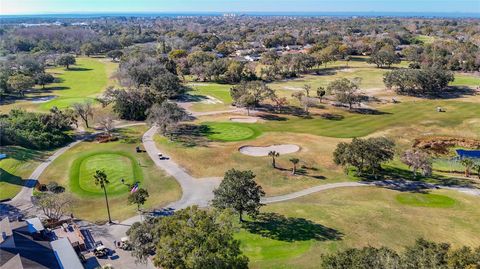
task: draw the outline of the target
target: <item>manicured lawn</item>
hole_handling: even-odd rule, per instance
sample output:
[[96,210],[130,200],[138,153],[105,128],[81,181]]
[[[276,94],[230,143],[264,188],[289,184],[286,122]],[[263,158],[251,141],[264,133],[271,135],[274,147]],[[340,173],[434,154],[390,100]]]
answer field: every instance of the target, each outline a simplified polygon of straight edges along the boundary
[[[334,164],[331,157],[337,143],[346,140],[334,138],[320,137],[306,134],[282,132],[284,133],[265,133],[253,140],[230,142],[211,142],[206,145],[192,146],[170,141],[164,137],[158,135],[154,137],[159,149],[194,176],[199,178],[206,177],[222,177],[226,171],[233,168],[243,170],[252,170],[256,176],[255,180],[261,185],[268,196],[283,194],[322,184],[342,181],[355,180],[351,176],[345,175],[341,169]],[[277,169],[272,168],[271,157],[255,157],[242,154],[238,151],[241,146],[249,145],[254,146],[264,146],[287,143],[298,144],[301,148],[300,152],[282,155],[276,161]],[[291,176],[292,165],[289,159],[295,157],[300,159],[300,165],[306,168],[299,168],[299,175]]]
[[464,86],[474,88],[480,86],[480,77],[478,76],[467,74],[455,74],[455,80],[449,85],[456,86]]
[[[71,169],[70,182],[71,190],[81,196],[99,196],[103,195],[103,191],[99,186],[95,185],[93,178],[97,170],[102,170],[108,175],[108,179],[110,182],[107,186],[107,190],[110,195],[116,195],[128,192],[129,188],[127,184],[132,184],[143,181],[143,176],[142,171],[137,162],[133,153],[131,153],[120,151],[98,151],[80,156],[76,159]],[[121,179],[125,179],[125,184],[122,184]]]
[[207,126],[208,126],[208,130],[207,137],[212,140],[217,141],[223,141],[227,142],[234,141],[239,141],[251,139],[258,137],[261,133],[258,128],[245,123],[223,122],[207,122],[201,124]]
[[190,87],[194,90],[190,92],[191,95],[204,96],[211,96],[223,102],[228,104],[232,102],[232,99],[229,92],[233,85],[213,83],[190,83],[186,85]]
[[106,88],[109,83],[109,76],[112,72],[110,69],[116,68],[116,64],[98,59],[92,58],[77,58],[77,63],[68,70],[62,67],[47,70],[62,82],[49,85],[45,90],[51,90],[53,95],[57,95],[58,97],[49,102],[43,103],[40,107],[45,110],[55,106],[59,108],[65,108],[76,102],[82,102],[86,100],[93,100],[102,91]]
[[396,196],[396,200],[400,203],[406,205],[421,207],[433,207],[442,208],[451,207],[455,205],[456,201],[448,196],[441,195],[428,193],[424,194],[425,193],[401,193]]
[[16,195],[33,171],[49,152],[42,152],[21,147],[15,146],[2,146],[0,150],[1,153],[7,154],[7,158],[0,160],[0,200],[13,198]]
[[198,102],[194,103],[190,109],[194,111],[210,111],[229,110],[232,102],[232,99],[230,95],[230,89],[233,85],[213,83],[199,83],[195,82],[186,84],[193,90],[189,93],[193,98],[198,100]]
[[165,175],[163,171],[158,169],[146,153],[136,153],[135,147],[141,144],[141,136],[147,129],[146,125],[120,129],[119,134],[121,138],[119,141],[106,143],[90,142],[83,142],[70,149],[54,161],[45,171],[40,178],[40,183],[56,182],[65,187],[67,191],[72,192],[76,198],[73,213],[78,217],[93,221],[106,221],[105,203],[102,190],[94,184],[92,173],[97,169],[104,169],[110,182],[107,188],[112,218],[116,220],[123,220],[135,214],[136,210],[136,205],[127,205],[127,199],[129,192],[129,188],[121,183],[120,179],[124,178],[127,184],[136,181],[140,181],[140,187],[146,189],[150,195],[144,207],[149,208],[158,208],[180,198],[181,192],[179,185],[174,179]]
[[[374,132],[395,127],[403,127],[415,125],[419,128],[423,126],[428,126],[447,127],[452,128],[462,124],[465,120],[478,118],[480,114],[480,107],[477,103],[437,100],[424,100],[417,102],[405,102],[393,105],[387,105],[379,108],[380,113],[376,115],[371,115],[352,113],[338,109],[332,111],[345,117],[340,120],[330,120],[317,117],[310,119],[306,119],[295,117],[289,117],[284,121],[270,121],[266,123],[258,123],[254,124],[263,132],[274,131],[284,131],[314,134],[324,136],[344,138],[349,138],[365,136]],[[434,109],[438,106],[442,107],[446,109],[446,113],[439,113]]]
[[317,268],[322,254],[351,247],[385,246],[399,250],[414,242],[416,238],[421,237],[438,242],[450,242],[455,248],[464,245],[477,247],[480,240],[480,221],[480,208],[476,205],[480,202],[480,198],[451,191],[439,190],[433,191],[431,195],[439,195],[454,200],[454,204],[448,207],[421,207],[402,204],[395,198],[402,193],[392,190],[370,187],[336,189],[330,190],[289,201],[265,206],[261,211],[272,213],[264,217],[261,222],[246,225],[236,236],[241,242],[241,247],[244,253],[250,257],[250,268]]
[[63,67],[58,67],[47,69],[47,72],[51,73],[59,82],[46,85],[45,90],[38,86],[35,91],[26,94],[26,98],[33,99],[48,96],[55,96],[55,98],[49,101],[41,103],[34,103],[28,100],[19,100],[11,104],[1,106],[0,111],[5,113],[16,106],[30,110],[37,110],[46,111],[55,106],[59,108],[66,108],[74,103],[89,100],[93,101],[107,86],[116,84],[110,78],[117,68],[118,64],[103,58],[92,58],[80,57],[76,59],[76,65],[71,66],[68,70]]

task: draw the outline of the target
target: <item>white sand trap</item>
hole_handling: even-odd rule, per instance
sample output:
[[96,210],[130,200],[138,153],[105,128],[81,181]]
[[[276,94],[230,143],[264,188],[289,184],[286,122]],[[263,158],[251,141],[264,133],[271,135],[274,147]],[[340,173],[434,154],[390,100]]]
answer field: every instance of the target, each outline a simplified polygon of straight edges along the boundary
[[267,147],[249,146],[243,146],[239,148],[239,151],[243,154],[251,156],[268,156],[269,151],[275,151],[282,155],[283,154],[287,154],[296,152],[300,150],[300,148],[298,145],[290,144],[284,144],[280,145],[272,145]]
[[56,96],[43,96],[45,97],[40,97],[32,99],[31,98],[31,103],[45,103],[56,98]]
[[283,89],[287,90],[296,91],[300,91],[304,90],[303,88],[295,87],[287,86],[283,86]]
[[249,123],[254,123],[258,121],[258,118],[254,117],[233,117],[235,118],[230,118],[230,121],[234,122]]
[[205,99],[200,102],[207,104],[222,104],[224,103],[220,100],[214,97],[210,96],[208,96],[207,94],[206,99]]

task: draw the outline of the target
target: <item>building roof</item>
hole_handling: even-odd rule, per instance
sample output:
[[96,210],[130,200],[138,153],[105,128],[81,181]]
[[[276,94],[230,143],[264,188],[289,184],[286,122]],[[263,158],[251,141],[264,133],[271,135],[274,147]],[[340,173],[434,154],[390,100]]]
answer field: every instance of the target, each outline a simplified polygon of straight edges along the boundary
[[5,218],[0,221],[0,244],[8,237],[13,235],[12,230],[8,218]]
[[72,246],[67,238],[60,238],[57,240],[53,241],[50,243],[59,263],[62,268],[75,269],[82,269],[84,268]]
[[34,233],[43,231],[44,230],[44,226],[43,225],[38,217],[35,218],[27,219],[26,222],[28,225],[28,229],[30,233]]
[[48,241],[35,240],[29,230],[26,222],[21,222],[19,223],[15,223],[16,228],[13,229],[11,237],[13,238],[14,246],[5,242],[0,245],[0,267],[6,264],[18,254],[24,269],[44,269],[48,268],[53,269],[61,268],[58,263],[53,251]]

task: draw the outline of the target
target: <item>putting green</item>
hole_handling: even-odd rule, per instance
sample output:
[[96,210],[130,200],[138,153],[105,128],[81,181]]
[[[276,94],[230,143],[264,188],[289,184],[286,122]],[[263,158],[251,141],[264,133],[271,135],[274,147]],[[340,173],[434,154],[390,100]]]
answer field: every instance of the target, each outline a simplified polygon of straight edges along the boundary
[[[72,165],[70,177],[70,186],[72,191],[82,196],[90,196],[103,195],[103,190],[97,185],[95,185],[94,175],[97,170],[104,170],[108,177],[109,183],[107,186],[107,191],[109,195],[115,195],[125,193],[129,191],[129,186],[126,184],[132,184],[135,182],[143,180],[143,175],[134,157],[124,152],[92,152],[82,156],[75,160],[73,165]],[[125,179],[125,184],[121,183],[121,179]]]
[[248,126],[248,124],[235,123],[225,122],[214,122],[210,123],[203,123],[210,128],[206,134],[209,139],[219,141],[238,141],[250,139],[254,138],[260,135],[260,131],[258,129]]
[[430,207],[445,208],[454,206],[457,201],[447,196],[437,194],[433,194],[427,193],[428,194],[416,193],[402,193],[397,195],[396,194],[396,199],[399,203],[412,206],[421,207]]

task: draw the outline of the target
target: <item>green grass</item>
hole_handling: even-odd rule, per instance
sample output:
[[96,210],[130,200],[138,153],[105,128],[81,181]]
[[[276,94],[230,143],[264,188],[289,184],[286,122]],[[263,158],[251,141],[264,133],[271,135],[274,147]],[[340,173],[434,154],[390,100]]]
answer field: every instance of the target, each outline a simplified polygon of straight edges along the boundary
[[49,109],[54,106],[61,108],[65,108],[76,102],[82,102],[86,100],[93,100],[93,98],[106,88],[108,84],[108,79],[106,63],[94,58],[77,58],[77,64],[67,69],[61,67],[47,70],[62,82],[58,83],[50,84],[46,90],[52,90],[52,94],[59,96],[51,101],[49,101],[40,105],[41,109]]
[[225,103],[231,103],[232,99],[229,92],[233,85],[213,83],[190,83],[186,85],[190,87],[194,90],[189,93],[193,95],[206,96],[211,96]]
[[[199,102],[192,104],[194,105],[190,108],[194,111],[204,111],[225,110],[229,109],[232,102],[232,99],[230,95],[230,89],[233,85],[213,83],[190,83],[186,85],[193,89],[189,94],[193,96],[193,98],[198,98]],[[215,98],[222,103],[209,103],[201,102],[208,96]]]
[[2,146],[0,149],[1,153],[7,154],[7,158],[0,160],[0,200],[9,199],[13,198],[20,190],[24,183],[46,154],[50,152],[43,152],[24,148],[17,146]]
[[97,96],[110,85],[114,85],[114,81],[110,79],[118,64],[110,62],[109,60],[101,58],[91,58],[81,57],[76,59],[76,65],[71,66],[68,70],[63,67],[56,67],[45,70],[54,76],[59,82],[46,85],[44,89],[38,87],[33,91],[26,94],[27,98],[37,98],[47,96],[55,96],[55,98],[47,102],[41,103],[33,103],[28,100],[24,100],[20,99],[12,104],[4,105],[0,108],[0,111],[5,113],[15,107],[35,111],[45,111],[55,106],[59,108],[66,108],[70,106],[74,103],[81,102],[88,100],[94,101]]
[[302,241],[288,242],[267,238],[243,231],[235,235],[236,239],[242,242],[249,242],[242,244],[242,251],[251,259],[257,261],[272,261],[278,262],[282,260],[288,260],[299,256],[308,251],[314,242],[315,241]]
[[402,193],[397,195],[396,196],[396,200],[400,203],[405,205],[421,207],[428,207],[445,208],[454,206],[456,203],[456,201],[448,196],[428,193]]
[[[100,187],[94,185],[91,173],[97,169],[105,169],[111,183],[107,187],[112,218],[116,220],[122,220],[134,215],[136,211],[136,205],[127,205],[128,187],[121,184],[120,180],[123,176],[128,184],[140,180],[140,187],[144,188],[151,194],[143,208],[159,208],[170,202],[178,200],[181,195],[181,190],[176,180],[166,175],[163,171],[158,169],[146,153],[136,153],[135,147],[141,144],[141,137],[148,127],[144,126],[135,126],[137,127],[124,128],[118,131],[119,141],[104,143],[84,141],[71,148],[52,162],[39,179],[40,183],[56,182],[65,187],[67,192],[72,193],[75,197],[75,203],[72,210],[75,216],[91,221],[106,221],[105,202]],[[78,171],[78,178],[74,175]]]
[[399,250],[414,243],[418,236],[438,242],[450,242],[455,248],[464,245],[478,247],[480,226],[480,208],[476,205],[480,202],[480,198],[451,191],[441,190],[432,191],[432,195],[448,196],[456,202],[448,207],[422,207],[406,205],[398,202],[396,198],[399,192],[375,187],[359,187],[334,189],[289,201],[267,205],[260,211],[272,213],[277,217],[268,225],[253,225],[256,229],[242,228],[236,236],[241,242],[241,249],[250,259],[249,268],[317,268],[321,260],[321,255],[352,247],[384,246]]
[[261,133],[257,128],[253,127],[248,124],[243,123],[223,122],[206,122],[201,124],[209,127],[207,137],[212,140],[217,141],[223,141],[227,142],[234,141],[241,141],[251,139],[258,137]]
[[431,36],[423,35],[419,35],[414,38],[424,43],[425,44],[430,44],[434,42],[435,41],[435,37]]
[[[345,116],[340,120],[330,120],[317,117],[310,119],[306,119],[295,117],[290,117],[285,121],[270,121],[266,123],[260,123],[252,124],[252,126],[257,126],[262,132],[275,131],[284,131],[306,133],[323,136],[343,138],[361,137],[386,128],[408,126],[413,125],[420,126],[427,126],[436,125],[440,127],[454,127],[463,123],[464,120],[475,118],[480,114],[480,107],[476,103],[436,100],[423,100],[420,102],[406,102],[398,104],[381,107],[379,115],[369,115],[354,113],[350,113],[343,110],[337,110],[338,114]],[[438,105],[446,109],[446,113],[439,113],[435,109]]]
[[455,74],[455,80],[451,83],[449,84],[452,86],[464,86],[474,88],[480,86],[480,77],[478,76],[471,75],[467,74]]
[[451,171],[464,171],[464,166],[458,161],[451,160],[447,159],[437,158],[432,161],[432,167],[434,170]]
[[[93,177],[97,170],[104,170],[108,177],[109,183],[107,186],[107,191],[109,195],[116,195],[128,192],[129,188],[126,184],[131,184],[143,181],[143,174],[133,154],[120,151],[95,151],[78,157],[75,161],[71,168],[70,185],[72,191],[81,196],[103,196],[103,191],[99,186],[95,185]],[[125,184],[122,185],[121,179],[125,179]]]

